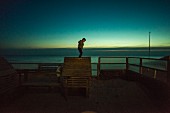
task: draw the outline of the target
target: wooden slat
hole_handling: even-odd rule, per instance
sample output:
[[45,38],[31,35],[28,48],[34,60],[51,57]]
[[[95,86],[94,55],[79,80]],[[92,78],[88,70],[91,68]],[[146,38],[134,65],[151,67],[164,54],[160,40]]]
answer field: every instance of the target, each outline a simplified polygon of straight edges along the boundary
[[54,82],[55,83],[49,82],[51,83],[45,82],[26,82],[28,83],[23,83],[22,86],[36,87],[51,87],[54,86],[52,87],[58,86],[56,87],[60,86],[60,83]]
[[16,72],[14,68],[7,62],[7,60],[2,57],[0,57],[0,94],[8,94],[16,90],[19,85],[19,77]]
[[10,69],[12,69],[12,66],[7,62],[5,58],[1,57],[0,58],[0,71]]
[[13,69],[7,69],[5,70],[1,70],[0,75],[1,76],[9,76],[7,75],[15,73],[17,72]]

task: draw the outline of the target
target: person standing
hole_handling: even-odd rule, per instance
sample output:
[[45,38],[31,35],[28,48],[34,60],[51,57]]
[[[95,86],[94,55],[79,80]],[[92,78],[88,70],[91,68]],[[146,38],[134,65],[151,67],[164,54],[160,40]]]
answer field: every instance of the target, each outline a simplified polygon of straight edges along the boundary
[[79,53],[79,57],[80,59],[83,53],[83,49],[84,43],[86,40],[84,37],[82,40],[78,41],[78,49]]

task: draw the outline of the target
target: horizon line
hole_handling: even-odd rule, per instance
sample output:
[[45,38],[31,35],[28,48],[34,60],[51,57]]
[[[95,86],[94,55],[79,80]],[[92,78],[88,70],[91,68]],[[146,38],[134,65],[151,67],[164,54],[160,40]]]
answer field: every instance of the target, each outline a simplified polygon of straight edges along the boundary
[[[23,48],[19,47],[21,48],[0,48],[1,49],[77,49],[77,47],[57,47],[51,48],[53,47],[49,48],[47,47],[45,48],[46,47],[41,47],[37,48],[39,47],[31,48],[29,47],[25,48],[27,47]],[[150,48],[145,46],[141,47],[137,46],[139,47],[130,46],[132,47],[126,46],[128,47],[85,47],[82,49],[99,49],[97,48],[101,49],[104,48],[106,49],[109,48],[107,49],[112,48]],[[170,48],[170,46],[152,46],[154,47],[149,47],[152,48]]]

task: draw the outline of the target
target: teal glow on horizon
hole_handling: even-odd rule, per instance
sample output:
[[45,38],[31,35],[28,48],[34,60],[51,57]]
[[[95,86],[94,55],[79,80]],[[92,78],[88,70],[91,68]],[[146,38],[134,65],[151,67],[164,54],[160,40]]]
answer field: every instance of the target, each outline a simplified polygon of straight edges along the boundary
[[41,2],[38,0],[18,0],[14,1],[6,1],[0,2],[0,7],[2,8],[0,18],[0,40],[0,48],[77,48],[77,42],[84,37],[88,40],[84,43],[86,48],[101,48],[124,47],[148,47],[149,33],[151,31],[151,47],[170,47],[170,14],[169,16],[170,9],[169,5],[170,1],[168,0],[155,0],[157,1],[139,0],[90,0],[92,1],[84,0],[42,0]]

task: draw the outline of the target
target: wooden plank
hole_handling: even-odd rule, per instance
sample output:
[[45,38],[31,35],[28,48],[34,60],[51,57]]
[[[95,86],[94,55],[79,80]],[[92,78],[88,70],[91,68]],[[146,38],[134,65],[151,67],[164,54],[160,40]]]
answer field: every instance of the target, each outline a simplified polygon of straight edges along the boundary
[[22,86],[36,87],[53,87],[51,86],[56,87],[57,85],[57,87],[61,85],[60,83],[54,82],[52,83],[51,81],[50,83],[44,82],[25,82],[27,83],[23,83]]
[[91,59],[90,57],[80,58],[75,58],[65,57],[64,62],[64,68],[63,66],[62,76],[91,76]]
[[56,71],[58,67],[58,65],[57,64],[49,63],[40,63],[38,67],[39,67],[39,71],[47,71],[45,72],[50,71],[48,72],[52,71]]

